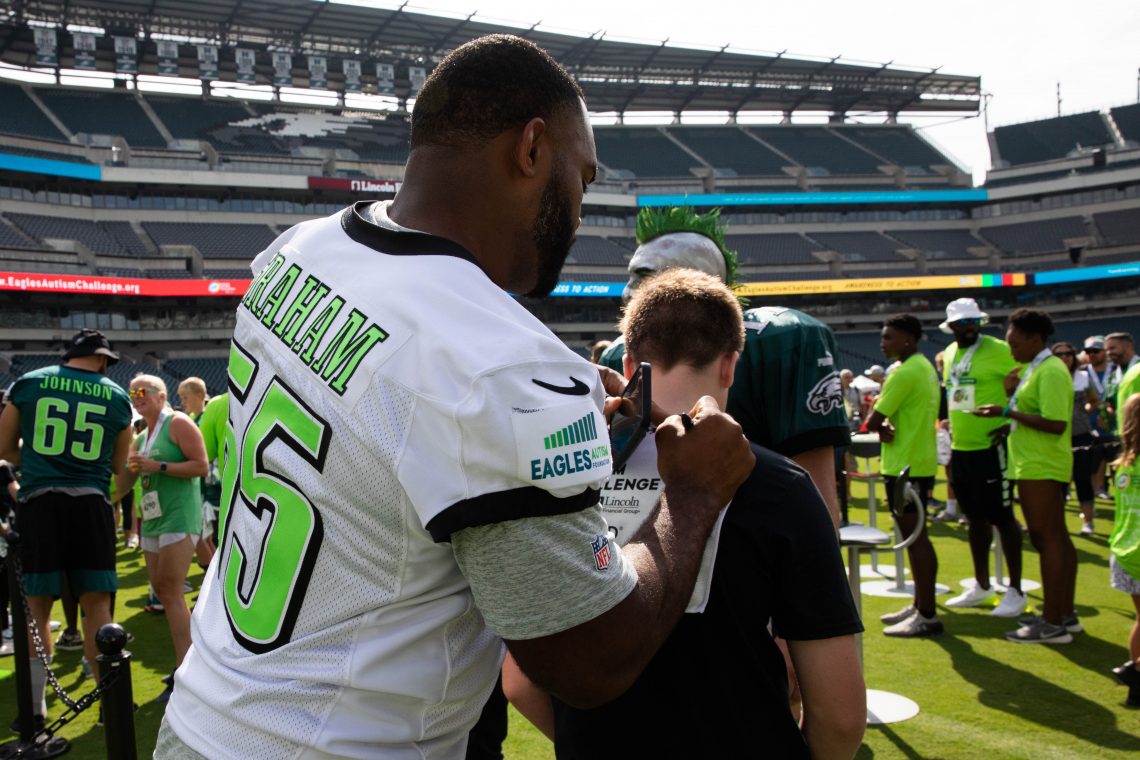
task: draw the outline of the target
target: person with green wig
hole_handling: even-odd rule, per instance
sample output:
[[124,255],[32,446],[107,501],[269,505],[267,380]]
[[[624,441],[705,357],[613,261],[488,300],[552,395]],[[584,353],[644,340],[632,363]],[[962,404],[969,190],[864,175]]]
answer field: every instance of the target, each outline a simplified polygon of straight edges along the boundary
[[[796,309],[765,305],[745,310],[746,339],[728,399],[728,412],[741,424],[747,439],[792,459],[808,471],[824,499],[837,527],[841,523],[836,473],[836,450],[850,444],[850,432],[843,405],[840,380],[835,361],[837,350],[835,336],[826,324]],[[738,255],[727,244],[725,225],[717,208],[701,214],[691,207],[648,208],[640,210],[636,225],[637,248],[628,266],[630,277],[623,294],[625,302],[644,281],[668,268],[685,267],[715,275],[731,287],[737,284]],[[625,341],[620,336],[602,355],[598,363],[621,373]]]

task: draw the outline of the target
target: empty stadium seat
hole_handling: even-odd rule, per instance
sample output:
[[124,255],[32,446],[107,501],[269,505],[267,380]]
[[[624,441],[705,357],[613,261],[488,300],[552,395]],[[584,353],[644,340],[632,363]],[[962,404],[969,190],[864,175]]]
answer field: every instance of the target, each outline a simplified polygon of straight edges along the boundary
[[1094,220],[1108,245],[1117,245],[1140,242],[1140,209],[1126,209],[1094,214]]
[[171,359],[163,362],[163,370],[177,379],[172,388],[172,392],[177,388],[177,384],[189,377],[198,377],[205,381],[210,396],[219,395],[227,390],[227,357],[214,357],[212,358],[193,358]]
[[133,147],[152,147],[165,148],[167,143],[138,103],[133,95],[102,90],[88,92],[56,89],[38,88],[37,95],[73,133],[116,135],[121,136]]
[[142,256],[148,253],[128,222],[89,221],[63,217],[51,217],[9,212],[7,218],[29,236],[40,241],[51,239],[75,240],[97,254]]
[[789,162],[748,135],[738,127],[730,125],[711,127],[681,126],[669,127],[667,131],[703,158],[712,166],[719,169],[730,169],[740,176],[786,176],[782,169]]
[[606,238],[587,236],[578,236],[575,240],[574,244],[567,259],[567,263],[579,264],[626,267],[627,261],[624,255],[624,249],[612,243]]
[[28,250],[39,250],[43,248],[42,244],[39,241],[24,234],[16,228],[11,226],[5,220],[0,220],[0,248],[10,248]]
[[26,94],[19,85],[0,83],[0,114],[4,114],[0,121],[0,132],[34,137],[40,139],[65,140],[66,136],[62,134],[56,126]]
[[926,259],[976,259],[967,250],[972,247],[980,247],[984,245],[967,230],[958,229],[948,230],[908,230],[890,231],[891,235],[902,242],[907,246],[924,251]]
[[811,237],[826,249],[840,253],[844,261],[854,262],[859,261],[895,261],[906,260],[897,253],[898,244],[875,232],[829,232],[827,233],[811,233]]
[[178,222],[143,222],[142,227],[157,245],[193,245],[207,258],[251,259],[271,244],[277,234],[267,225],[229,224],[209,224]]
[[1082,238],[1088,236],[1088,231],[1080,217],[1072,216],[1038,221],[981,227],[980,234],[1004,252],[1014,256],[1067,250],[1066,239]]
[[594,129],[597,153],[600,163],[611,170],[627,171],[638,177],[693,177],[690,168],[701,166],[700,162],[687,153],[653,127],[615,127],[601,126]]
[[874,126],[842,126],[829,128],[840,134],[859,143],[886,160],[899,166],[921,168],[931,172],[934,165],[952,163],[923,140],[911,127],[890,125]]
[[1012,165],[1028,164],[1065,157],[1078,148],[1091,148],[1114,144],[1113,139],[1101,115],[1096,111],[1037,121],[998,127],[993,132],[1001,159]]
[[826,170],[829,175],[855,174],[880,174],[878,167],[881,161],[863,150],[845,141],[822,126],[773,125],[769,126],[751,126],[747,129],[804,167]]
[[774,233],[770,234],[726,235],[726,245],[737,252],[741,266],[781,264],[820,264],[819,260],[812,256],[812,252],[822,250],[822,247],[801,235],[788,233]]

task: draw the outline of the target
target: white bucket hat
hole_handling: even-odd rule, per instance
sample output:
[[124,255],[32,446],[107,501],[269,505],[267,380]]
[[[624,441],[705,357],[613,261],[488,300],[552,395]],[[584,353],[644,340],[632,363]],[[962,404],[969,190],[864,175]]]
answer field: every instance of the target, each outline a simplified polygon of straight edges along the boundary
[[947,334],[953,334],[950,324],[957,321],[967,319],[980,319],[983,325],[988,322],[988,315],[980,310],[975,300],[971,298],[959,298],[949,303],[946,308],[947,319],[939,325],[940,330]]

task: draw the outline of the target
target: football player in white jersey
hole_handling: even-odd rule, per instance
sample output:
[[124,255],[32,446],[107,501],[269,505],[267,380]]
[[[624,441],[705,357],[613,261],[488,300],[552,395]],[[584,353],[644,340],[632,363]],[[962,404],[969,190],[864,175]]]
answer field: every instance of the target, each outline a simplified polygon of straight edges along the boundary
[[417,98],[404,184],[393,203],[361,203],[331,217],[303,223],[286,232],[254,261],[255,280],[239,307],[229,370],[230,404],[217,555],[193,616],[193,647],[178,672],[155,753],[160,758],[461,758],[469,730],[491,690],[506,646],[530,678],[571,705],[592,706],[612,699],[632,683],[677,621],[692,591],[706,538],[720,511],[755,463],[740,428],[707,396],[691,410],[691,421],[669,416],[657,428],[658,469],[667,487],[657,512],[623,547],[610,541],[598,504],[599,488],[611,473],[602,378],[507,293],[547,294],[555,285],[578,224],[583,196],[598,161],[581,91],[571,76],[538,47],[515,36],[494,35],[461,46],[438,64]]

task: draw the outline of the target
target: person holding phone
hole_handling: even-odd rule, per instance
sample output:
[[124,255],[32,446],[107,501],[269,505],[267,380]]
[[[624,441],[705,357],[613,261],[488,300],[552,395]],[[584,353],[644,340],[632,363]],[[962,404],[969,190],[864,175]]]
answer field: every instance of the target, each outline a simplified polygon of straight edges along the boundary
[[[544,698],[508,660],[504,670],[504,690],[520,710],[553,739],[561,760],[596,757],[598,737],[604,735],[607,753],[628,757],[734,757],[762,736],[766,754],[781,758],[854,756],[866,726],[865,690],[854,635],[863,630],[851,595],[828,510],[804,470],[789,459],[753,444],[757,462],[749,479],[736,491],[704,554],[710,565],[706,586],[699,581],[686,613],[646,669],[626,693],[604,706],[583,710]],[[674,268],[647,280],[627,304],[621,327],[626,338],[625,371],[631,376],[648,362],[653,368],[654,402],[666,411],[688,410],[704,394],[723,402],[733,379],[744,334],[741,309],[730,289],[715,277],[692,270]],[[650,482],[655,474],[652,438],[646,438],[621,475],[615,474],[605,492],[623,501],[613,511],[626,510],[639,493],[635,481]],[[803,721],[798,725],[787,698],[788,680],[775,634],[787,639],[802,691]]]
[[1044,602],[1042,615],[1020,618],[1021,627],[1006,634],[1008,640],[1022,644],[1059,644],[1072,642],[1071,634],[1084,630],[1073,610],[1078,557],[1065,525],[1065,488],[1072,478],[1073,462],[1070,433],[1074,393],[1071,375],[1065,364],[1051,352],[1046,342],[1055,331],[1051,316],[1041,309],[1019,308],[1009,315],[1006,339],[1015,360],[1022,365],[1009,373],[1004,381],[1009,399],[1006,405],[990,404],[979,407],[975,413],[984,417],[1009,419],[1010,423],[1009,443],[1011,466],[1031,542],[1039,553]]
[[587,708],[613,699],[634,681],[673,628],[693,590],[706,538],[724,506],[756,461],[737,424],[709,397],[693,406],[691,430],[675,416],[659,420],[654,438],[665,494],[645,527],[619,545],[609,538],[597,499],[612,470],[604,419],[625,384],[573,352],[510,294],[548,295],[575,239],[584,194],[599,167],[583,92],[570,73],[534,43],[512,35],[487,35],[458,46],[437,63],[418,94],[403,184],[393,201],[362,201],[330,216],[297,224],[253,259],[254,280],[238,308],[229,368],[230,394],[220,544],[193,615],[193,641],[160,729],[156,758],[226,757],[242,746],[245,759],[309,756],[463,758],[468,735],[496,681],[505,646],[529,675],[567,702]]

